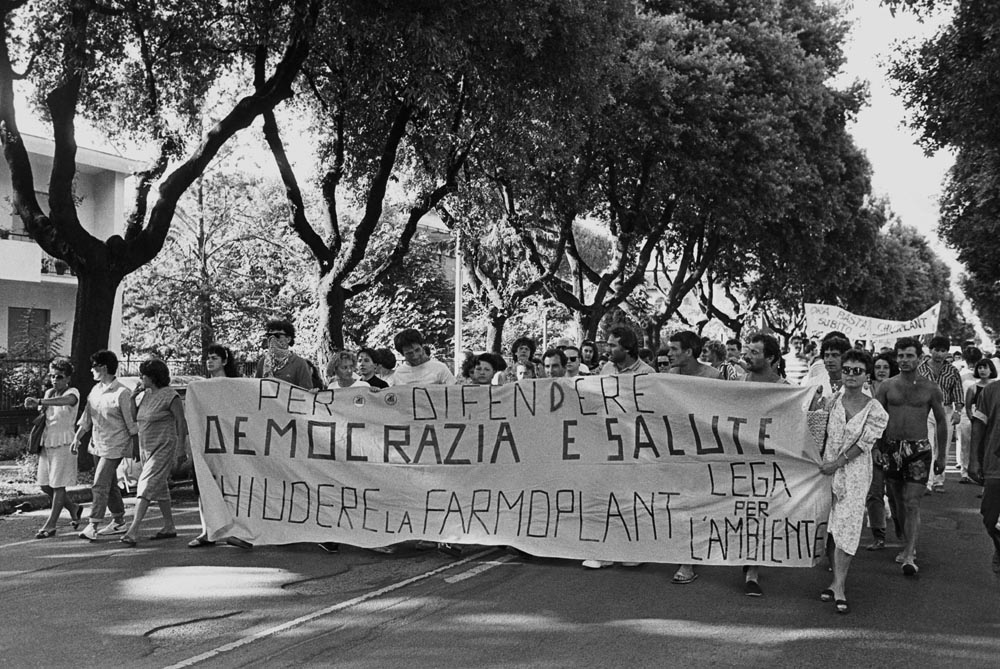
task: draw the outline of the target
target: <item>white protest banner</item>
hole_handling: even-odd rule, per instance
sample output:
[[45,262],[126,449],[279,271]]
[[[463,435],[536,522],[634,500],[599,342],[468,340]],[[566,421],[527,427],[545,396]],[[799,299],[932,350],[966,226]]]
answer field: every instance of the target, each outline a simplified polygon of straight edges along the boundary
[[916,336],[936,333],[941,304],[939,302],[912,320],[900,321],[887,320],[856,315],[836,306],[811,303],[805,303],[806,325],[808,333],[821,335],[831,331],[841,331],[851,340],[865,340],[886,341],[907,336]]
[[212,540],[232,535],[258,545],[331,541],[372,548],[415,539],[448,542],[514,546],[537,556],[657,562],[811,566],[824,551],[831,481],[819,472],[819,452],[808,431],[804,409],[814,389],[774,384],[739,383],[657,374],[536,380],[501,386],[392,387],[381,391],[357,388],[310,392],[275,380],[225,379],[194,382],[186,393],[186,414],[207,529]]

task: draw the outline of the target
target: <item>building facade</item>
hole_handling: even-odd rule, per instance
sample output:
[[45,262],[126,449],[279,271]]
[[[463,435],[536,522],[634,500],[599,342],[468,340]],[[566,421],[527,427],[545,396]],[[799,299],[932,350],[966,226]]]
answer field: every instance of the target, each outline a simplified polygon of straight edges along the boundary
[[[64,262],[48,256],[26,233],[23,222],[13,210],[13,197],[9,169],[5,161],[0,161],[0,273],[0,351],[13,358],[25,350],[37,350],[55,335],[52,347],[62,354],[69,354],[74,318],[77,280]],[[78,168],[74,188],[79,219],[84,228],[96,237],[103,240],[124,230],[127,197],[130,190],[129,176],[139,166],[136,162],[106,151],[80,146],[76,156]],[[51,171],[54,145],[51,140],[28,134],[21,134],[32,166],[38,201],[44,212],[48,207],[48,178]],[[121,298],[120,292],[116,301],[109,342],[111,350],[120,350]]]

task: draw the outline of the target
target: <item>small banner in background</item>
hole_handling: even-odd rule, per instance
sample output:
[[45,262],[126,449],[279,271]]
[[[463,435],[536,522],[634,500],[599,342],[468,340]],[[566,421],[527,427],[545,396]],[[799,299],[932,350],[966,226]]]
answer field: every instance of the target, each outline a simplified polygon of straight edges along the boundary
[[912,320],[894,321],[856,315],[836,306],[811,303],[805,303],[806,328],[809,335],[821,335],[833,331],[843,332],[851,341],[860,340],[887,342],[893,343],[898,338],[936,333],[941,304],[939,302]]

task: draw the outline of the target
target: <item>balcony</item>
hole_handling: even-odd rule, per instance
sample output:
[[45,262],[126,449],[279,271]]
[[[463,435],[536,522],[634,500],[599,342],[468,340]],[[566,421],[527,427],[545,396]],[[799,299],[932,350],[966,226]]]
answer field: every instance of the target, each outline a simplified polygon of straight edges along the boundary
[[38,245],[25,234],[0,230],[0,280],[37,282],[50,280],[62,282],[73,279],[73,273],[67,264],[44,253]]

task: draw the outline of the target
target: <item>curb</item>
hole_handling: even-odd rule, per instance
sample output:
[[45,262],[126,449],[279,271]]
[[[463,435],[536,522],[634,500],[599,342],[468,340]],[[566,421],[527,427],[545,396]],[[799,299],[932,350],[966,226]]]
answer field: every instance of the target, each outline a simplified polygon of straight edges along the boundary
[[[4,500],[0,500],[0,515],[8,515],[20,510],[36,510],[50,508],[50,499],[44,492],[30,495],[25,495]],[[76,504],[92,502],[91,486],[75,486],[67,488],[67,499]],[[27,509],[21,505],[27,505]]]
[[[0,516],[7,515],[20,511],[30,511],[50,508],[50,499],[44,492],[30,495],[25,495],[4,500],[0,500]],[[83,504],[92,502],[92,490],[90,485],[84,486],[73,486],[67,488],[67,497],[73,504]],[[171,490],[178,487],[190,485],[193,481],[190,479],[175,481],[169,481],[168,486]]]

